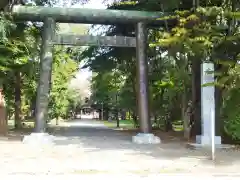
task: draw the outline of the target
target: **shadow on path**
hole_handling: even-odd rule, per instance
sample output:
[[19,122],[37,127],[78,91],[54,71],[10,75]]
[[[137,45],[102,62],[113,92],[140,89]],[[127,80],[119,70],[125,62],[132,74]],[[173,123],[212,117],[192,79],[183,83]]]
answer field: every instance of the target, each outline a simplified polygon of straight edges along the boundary
[[[180,143],[164,143],[157,145],[140,145],[132,143],[132,136],[117,130],[109,129],[98,121],[92,120],[73,120],[62,125],[56,128],[52,128],[53,134],[57,137],[56,144],[59,145],[75,145],[85,149],[86,151],[90,152],[115,151],[120,151],[127,154],[132,155],[138,155],[149,156],[155,159],[168,160],[175,160],[186,161],[191,163],[191,161],[195,161],[202,164],[209,165],[213,165],[213,162],[209,160],[211,154],[209,149],[205,149],[193,150],[186,148],[186,146]],[[238,151],[230,150],[218,150],[217,155],[217,159],[214,165],[217,166],[221,166],[232,165],[240,164],[240,154]]]

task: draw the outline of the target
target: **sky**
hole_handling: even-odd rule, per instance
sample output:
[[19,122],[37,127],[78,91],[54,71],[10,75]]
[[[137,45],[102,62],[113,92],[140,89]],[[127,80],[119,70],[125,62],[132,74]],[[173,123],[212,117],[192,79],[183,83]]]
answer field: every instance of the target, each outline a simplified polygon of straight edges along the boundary
[[[97,9],[105,9],[106,7],[102,2],[102,0],[91,0],[91,1],[83,6],[84,8]],[[73,7],[83,7],[80,5],[76,5]]]
[[[85,89],[88,83],[88,87],[90,84],[89,79],[91,78],[92,72],[87,69],[79,69],[81,70],[77,73],[76,78],[75,78],[70,82],[70,86],[74,87],[78,87],[80,86],[84,87],[83,93],[86,94],[90,95],[90,87],[87,89]],[[82,8],[99,9],[106,9],[106,7],[102,2],[102,0],[90,0],[90,2],[82,6],[83,5],[75,5],[71,7],[78,8]]]
[[[83,8],[98,9],[104,9],[105,7],[103,3],[101,2],[104,0],[91,0],[86,4],[85,5],[77,4],[73,6],[71,6],[71,4],[72,0],[59,0],[58,5],[56,6],[61,6],[61,7],[65,6],[70,7],[76,7],[80,8],[85,7]],[[68,2],[69,3],[64,3],[64,1]]]

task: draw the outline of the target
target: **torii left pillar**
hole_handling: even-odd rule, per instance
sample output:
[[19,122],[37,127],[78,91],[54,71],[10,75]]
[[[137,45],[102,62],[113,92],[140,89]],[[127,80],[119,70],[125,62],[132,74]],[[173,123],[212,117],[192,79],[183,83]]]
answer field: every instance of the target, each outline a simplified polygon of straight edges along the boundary
[[136,28],[136,61],[137,75],[136,73],[137,81],[137,101],[138,113],[140,124],[140,128],[141,132],[135,136],[133,136],[132,140],[134,143],[141,144],[157,144],[161,142],[159,137],[155,136],[151,133],[152,128],[151,125],[149,109],[149,96],[148,73],[147,52],[147,31],[146,24],[142,22],[138,22]]
[[55,23],[54,19],[50,18],[46,18],[44,22],[43,30],[42,35],[42,43],[40,59],[40,74],[37,91],[36,111],[35,124],[35,132],[29,135],[24,137],[23,142],[29,144],[53,144],[54,140],[53,136],[50,136],[46,131],[48,116],[48,107],[49,99],[50,87],[52,70],[53,56],[53,45],[54,47],[53,41],[55,34]]

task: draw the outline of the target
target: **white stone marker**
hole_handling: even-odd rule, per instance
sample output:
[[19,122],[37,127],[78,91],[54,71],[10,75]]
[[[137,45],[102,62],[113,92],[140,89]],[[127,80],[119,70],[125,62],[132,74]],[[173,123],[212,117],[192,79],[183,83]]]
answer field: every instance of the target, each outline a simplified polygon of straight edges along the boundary
[[138,144],[159,144],[161,143],[161,139],[153,134],[149,133],[150,134],[144,133],[138,133],[137,135],[132,137],[132,142]]
[[32,133],[29,135],[24,136],[23,140],[21,141],[25,144],[34,145],[54,145],[54,136],[50,135],[47,133]]
[[[215,122],[215,98],[214,94],[215,90],[215,86],[204,86],[206,87],[201,87],[201,121],[202,135],[200,136],[196,136],[196,143],[199,144],[207,146],[211,146],[212,138],[211,139],[212,132],[211,134],[212,127],[211,129],[212,124],[211,122],[212,118]],[[212,63],[203,63],[201,66],[201,85],[214,82],[214,64]],[[215,136],[215,144],[220,146],[221,142],[221,137],[219,136]]]

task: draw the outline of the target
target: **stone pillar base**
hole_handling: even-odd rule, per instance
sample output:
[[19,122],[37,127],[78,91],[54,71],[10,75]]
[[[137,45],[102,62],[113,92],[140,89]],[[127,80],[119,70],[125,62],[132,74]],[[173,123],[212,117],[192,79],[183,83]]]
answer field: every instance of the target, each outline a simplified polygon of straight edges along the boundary
[[145,133],[141,133],[137,134],[138,135],[132,137],[132,142],[136,143],[137,144],[160,144],[161,142],[160,138],[156,136],[153,135],[155,134]]
[[32,133],[29,135],[24,136],[23,140],[21,141],[25,144],[36,145],[53,145],[54,143],[54,138],[55,140],[54,136],[50,135],[47,133]]
[[[211,141],[211,137],[208,136],[198,135],[196,137],[196,143],[199,144],[207,146],[209,145],[210,147],[212,142]],[[221,145],[221,136],[215,136],[215,144],[217,145]]]

